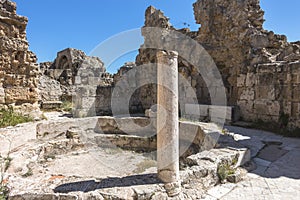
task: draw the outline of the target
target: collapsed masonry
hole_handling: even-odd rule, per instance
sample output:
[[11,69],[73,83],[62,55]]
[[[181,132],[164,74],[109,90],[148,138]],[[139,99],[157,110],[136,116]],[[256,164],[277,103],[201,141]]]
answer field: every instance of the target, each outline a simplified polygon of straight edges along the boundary
[[[252,121],[260,120],[278,122],[283,126],[300,127],[300,46],[300,42],[288,43],[285,35],[277,35],[272,32],[263,29],[263,12],[260,7],[259,0],[230,1],[208,0],[198,0],[194,5],[194,11],[196,22],[201,25],[198,31],[192,31],[185,29],[176,30],[162,12],[150,6],[146,11],[145,27],[158,27],[168,31],[175,30],[190,37],[203,46],[213,59],[221,74],[226,89],[227,99],[227,105],[239,108],[242,119]],[[150,63],[156,63],[156,55],[157,49],[149,49],[145,43],[140,49],[135,63],[126,63],[114,76],[106,74],[109,79],[103,84],[91,80],[97,89],[93,91],[86,88],[82,90],[77,109],[82,113],[77,116],[86,116],[89,112],[100,115],[144,113],[145,110],[156,104],[156,86],[155,82],[156,72],[155,68],[150,69],[141,67]],[[194,90],[195,96],[187,96],[184,81],[179,83],[179,108],[186,114],[194,108],[187,109],[185,103],[210,104],[215,94],[210,93],[204,79],[196,68],[179,54],[178,69],[181,75],[188,84]],[[75,81],[74,72],[68,71],[61,73],[68,64],[57,59],[55,67],[61,70],[57,76],[55,71],[47,74],[64,85]],[[143,33],[146,42],[151,39],[147,33]],[[129,95],[130,99],[122,98]],[[130,103],[124,104],[124,99]],[[75,70],[78,65],[72,66]],[[117,108],[112,111],[112,107]]]
[[28,105],[37,104],[39,97],[37,88],[39,76],[39,68],[37,62],[36,64],[37,59],[34,53],[28,50],[28,42],[26,38],[26,28],[28,20],[27,18],[16,14],[16,4],[7,0],[2,0],[0,3],[0,105],[5,105],[14,104],[17,106],[26,104]]
[[[50,108],[48,104],[56,104],[53,102],[66,101],[72,101],[72,97],[76,94],[76,90],[81,90],[83,85],[90,86],[90,92],[87,96],[96,96],[96,86],[102,86],[111,85],[112,79],[111,75],[107,73],[103,63],[100,59],[96,57],[91,57],[84,54],[86,53],[76,49],[68,48],[57,53],[57,57],[53,62],[49,62],[41,63],[40,67],[42,74],[40,79],[39,86],[41,98],[42,107]],[[83,91],[80,93],[83,94]]]
[[[178,30],[197,41],[207,50],[214,60],[221,74],[226,89],[228,106],[239,106],[241,117],[245,120],[255,121],[259,119],[266,121],[281,122],[283,126],[300,127],[300,94],[299,90],[300,78],[300,42],[288,43],[285,35],[278,35],[263,29],[263,12],[260,7],[259,0],[232,1],[206,0],[198,0],[194,5],[194,11],[196,22],[202,25],[196,33],[185,29]],[[195,69],[195,66],[191,66],[186,60],[179,58],[179,71],[190,83],[195,90],[200,104],[210,104],[210,98],[212,94],[207,93],[207,87],[203,79]],[[150,6],[146,12],[145,27],[159,27],[168,30],[176,30],[162,12]],[[155,56],[156,50],[152,49],[140,49],[140,53],[137,58],[138,65],[151,62],[155,62]],[[288,116],[288,121],[282,120],[283,116]]]

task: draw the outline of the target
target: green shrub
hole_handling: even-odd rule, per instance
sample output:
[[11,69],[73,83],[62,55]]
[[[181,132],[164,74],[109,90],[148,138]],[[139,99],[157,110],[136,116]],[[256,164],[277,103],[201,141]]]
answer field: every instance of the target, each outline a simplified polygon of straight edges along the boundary
[[29,177],[33,175],[33,172],[31,168],[30,167],[26,173],[21,176],[24,178],[25,178]]
[[62,104],[62,110],[66,112],[71,112],[72,110],[73,105],[72,102],[68,101],[64,101]]
[[11,106],[10,108],[6,110],[7,109],[1,109],[0,112],[0,128],[6,127],[9,126],[15,126],[15,125],[28,122],[33,121],[33,118],[28,116],[25,116],[19,113],[14,112],[13,108]]
[[218,166],[217,173],[219,178],[221,182],[225,181],[229,175],[233,175],[235,173],[235,169],[233,168],[233,164],[230,164],[226,162],[224,163],[223,163]]
[[4,179],[4,174],[8,169],[11,163],[12,159],[12,158],[9,157],[9,152],[8,155],[6,157],[2,157],[0,154],[0,200],[4,200],[8,199],[8,198],[10,191],[7,185],[7,184]]
[[0,186],[0,200],[7,200],[9,195],[9,190],[7,186],[5,184],[1,183]]

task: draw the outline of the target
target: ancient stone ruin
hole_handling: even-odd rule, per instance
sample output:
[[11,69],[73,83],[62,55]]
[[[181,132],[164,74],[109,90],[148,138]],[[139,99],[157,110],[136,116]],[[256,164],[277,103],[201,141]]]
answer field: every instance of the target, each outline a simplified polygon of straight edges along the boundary
[[[288,164],[280,160],[285,154],[294,153],[286,159],[295,161],[299,150],[299,144],[290,144],[292,140],[261,131],[250,133],[249,129],[227,126],[232,132],[212,122],[219,122],[220,118],[229,124],[241,120],[254,122],[260,120],[279,124],[283,128],[300,128],[300,42],[288,43],[286,37],[263,29],[264,13],[261,9],[258,0],[198,0],[193,5],[196,22],[201,25],[198,31],[191,31],[186,28],[178,30],[173,27],[163,12],[151,6],[146,10],[144,26],[141,31],[145,42],[140,48],[135,62],[127,62],[114,74],[109,74],[100,58],[88,56],[82,51],[70,48],[58,52],[55,61],[37,64],[35,55],[29,51],[25,33],[27,18],[16,15],[16,4],[6,0],[0,0],[0,57],[0,105],[31,106],[37,109],[51,110],[68,101],[73,103],[72,117],[60,112],[44,112],[46,120],[0,129],[0,162],[5,161],[5,169],[0,164],[0,196],[2,192],[2,186],[8,187],[10,199],[153,199],[222,199],[213,192],[221,183],[230,182],[229,187],[233,190],[234,184],[242,180],[248,170],[258,169],[256,174],[274,172]],[[193,42],[176,43],[174,38],[190,38]],[[220,74],[219,80],[207,80],[210,74]],[[269,151],[277,151],[271,158],[265,155]],[[12,160],[2,157],[8,154]],[[180,47],[181,52],[171,48]],[[224,99],[218,97],[223,91]],[[167,48],[153,48],[154,45]],[[264,182],[270,177],[262,177]],[[183,55],[187,51],[190,57]],[[197,64],[202,65],[202,72]],[[199,59],[197,52],[203,57]],[[280,161],[276,166],[274,161]],[[242,190],[247,187],[242,184]],[[256,160],[255,164],[250,160]]]
[[[97,86],[102,86],[111,85],[112,81],[111,75],[107,73],[103,62],[99,58],[95,57],[86,56],[84,52],[74,49],[68,48],[57,53],[57,57],[54,62],[48,62],[40,64],[42,75],[40,79],[39,89],[40,89],[42,108],[51,108],[51,105],[55,107],[59,102],[64,101],[72,101],[73,96],[77,94],[77,97],[82,96],[82,95],[87,97],[92,96],[96,97],[96,90]],[[81,107],[82,103],[78,102],[76,103],[80,103],[79,107],[76,107],[77,111],[84,108]],[[90,104],[86,105],[82,104],[88,108],[85,109],[89,110],[91,106]],[[77,90],[79,93],[76,93]]]
[[[159,27],[165,30],[178,31],[197,41],[209,54],[213,59],[221,74],[227,96],[227,101],[219,106],[227,106],[225,109],[227,113],[226,120],[230,122],[238,120],[274,122],[278,123],[283,127],[295,128],[300,126],[299,117],[298,78],[299,58],[299,42],[289,43],[284,35],[278,35],[263,29],[263,12],[260,7],[258,0],[236,1],[229,2],[201,0],[194,3],[194,12],[197,23],[201,25],[198,31],[191,31],[187,29],[176,30],[170,23],[168,18],[164,16],[162,12],[150,6],[146,12],[145,27]],[[118,87],[118,83],[124,82],[123,85],[127,85],[126,89],[119,90],[121,98],[134,90],[129,103],[129,108],[119,108],[115,114],[127,114],[127,109],[132,114],[142,114],[156,104],[156,85],[152,84],[141,85],[151,79],[156,74],[155,70],[144,69],[140,66],[156,62],[156,50],[147,48],[146,42],[141,48],[136,59],[136,63],[121,67],[118,73],[114,75],[105,74],[100,76],[108,77],[98,81],[92,94],[87,107],[83,108],[78,107],[83,113],[77,116],[87,116],[89,107],[93,108],[93,115],[112,115],[112,92]],[[186,89],[180,80],[180,90],[179,95],[181,116],[198,120],[209,120],[213,111],[219,108],[212,105],[211,99],[214,98],[203,78],[193,65],[179,55],[179,72],[194,90],[197,98],[189,99],[184,95]],[[83,59],[83,53],[69,53],[69,56],[63,56],[62,52],[58,53],[55,63],[48,70],[46,64],[41,65],[46,75],[58,81],[63,85],[71,85],[75,83],[77,70],[80,66],[78,62],[78,56]],[[71,96],[69,90],[63,89],[62,93]],[[148,34],[144,33],[145,40],[150,39]],[[88,62],[92,65],[98,65],[92,62]],[[50,102],[52,97],[48,95]],[[125,77],[126,74],[132,77]],[[85,97],[90,96],[85,93]]]
[[[223,81],[226,88],[228,106],[233,106],[239,109],[240,113],[240,117],[244,120],[255,121],[259,119],[268,122],[276,122],[283,123],[281,120],[283,116],[288,116],[288,126],[293,127],[299,127],[299,111],[298,107],[299,103],[298,93],[299,83],[297,79],[299,73],[300,61],[299,42],[289,43],[285,35],[276,35],[271,31],[267,31],[262,28],[264,20],[263,17],[264,12],[260,9],[259,0],[235,1],[219,1],[199,0],[194,5],[194,12],[197,23],[202,25],[197,32],[193,32],[186,29],[177,30],[198,41],[209,53],[216,64],[223,78]],[[196,91],[199,104],[210,104],[210,95],[204,81],[189,63],[179,59],[179,70],[185,77],[189,77],[190,83]],[[164,16],[162,12],[150,6],[146,12],[145,27],[159,27],[171,30],[175,29],[169,22],[168,18]],[[142,64],[155,61],[155,50],[147,49],[141,49],[137,59],[137,64]]]
[[[300,126],[299,118],[298,75],[299,61],[300,57],[299,50],[299,42],[289,43],[284,35],[277,35],[272,32],[263,29],[263,12],[260,7],[259,0],[235,1],[231,2],[202,0],[194,3],[194,12],[197,23],[201,25],[198,31],[192,31],[185,29],[177,30],[195,40],[205,48],[212,57],[222,76],[223,82],[226,88],[228,112],[230,121],[240,119],[248,121],[254,121],[261,120],[267,122],[276,122],[285,127],[295,128]],[[76,113],[77,116],[87,116],[89,107],[93,107],[93,115],[112,115],[111,102],[112,92],[125,73],[130,70],[134,80],[127,81],[128,87],[135,90],[130,100],[129,109],[130,113],[143,113],[152,106],[156,104],[156,87],[152,83],[136,88],[146,79],[150,79],[155,72],[144,72],[138,66],[155,62],[156,50],[146,48],[142,46],[136,60],[136,64],[122,67],[117,74],[111,75],[106,72],[104,65],[100,59],[87,56],[81,51],[73,49],[67,49],[58,53],[55,62],[40,63],[40,69],[43,76],[39,79],[39,69],[36,63],[36,56],[28,48],[25,31],[27,23],[27,18],[16,15],[16,5],[8,0],[1,4],[1,42],[1,81],[0,90],[1,96],[0,101],[2,105],[13,104],[20,105],[26,103],[36,104],[41,101],[47,108],[47,102],[70,100],[75,93],[75,85],[89,83],[82,77],[78,76],[79,69],[89,67],[97,69],[93,74],[93,80],[88,80],[95,84],[96,89],[89,94],[83,93],[81,101],[91,95],[88,105],[77,102],[82,114]],[[193,118],[195,114],[193,110],[197,107],[205,113],[199,119],[209,119],[212,108],[210,105],[212,97],[203,78],[192,64],[179,56],[179,71],[184,78],[189,81],[196,94],[196,100],[199,104],[191,103],[183,97],[184,87],[180,87],[180,100],[184,99],[185,105],[180,105],[181,115]],[[161,11],[157,10],[153,7],[149,7],[146,12],[145,27],[158,27],[168,30],[176,30]],[[126,113],[120,108],[119,114]],[[120,96],[124,95],[129,91],[124,91]],[[146,40],[148,35],[144,35]]]
[[0,16],[1,14],[0,23],[0,64],[0,104],[3,105],[11,104],[20,105],[27,103],[33,104],[37,104],[39,97],[39,93],[37,88],[39,79],[39,68],[37,63],[37,59],[34,53],[28,50],[29,45],[26,36],[26,28],[28,20],[27,18],[16,14],[16,4],[10,1],[4,0],[6,1],[1,1],[0,8]]

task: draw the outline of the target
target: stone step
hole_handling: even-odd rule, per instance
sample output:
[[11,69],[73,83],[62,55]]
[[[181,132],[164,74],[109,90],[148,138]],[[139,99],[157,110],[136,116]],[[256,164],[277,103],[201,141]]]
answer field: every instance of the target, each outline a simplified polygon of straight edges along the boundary
[[233,106],[223,106],[213,105],[193,104],[185,104],[185,108],[183,113],[182,115],[184,118],[196,120],[201,120],[224,123],[229,124],[238,120],[239,118],[239,113],[237,108]]
[[63,103],[64,102],[58,101],[44,101],[43,103],[42,101],[41,107],[42,109],[49,110],[57,109],[61,108],[61,107]]

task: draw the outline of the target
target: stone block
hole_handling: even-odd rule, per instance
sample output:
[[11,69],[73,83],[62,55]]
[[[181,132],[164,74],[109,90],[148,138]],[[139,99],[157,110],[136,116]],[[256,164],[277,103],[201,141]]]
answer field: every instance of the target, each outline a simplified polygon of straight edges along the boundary
[[246,82],[246,76],[247,75],[241,74],[237,77],[237,87],[244,87]]
[[95,109],[95,105],[96,97],[82,97],[82,108],[89,109],[87,110],[91,109]]
[[6,103],[33,103],[37,102],[39,97],[38,96],[37,92],[31,88],[21,87],[12,87],[10,88],[5,88],[5,99]]
[[299,117],[300,113],[300,103],[296,102],[292,102],[291,105],[291,116],[295,118]]
[[252,35],[251,38],[251,45],[254,49],[255,48],[259,49],[267,47],[269,44],[269,40],[267,35],[261,34],[254,34],[256,35]]
[[5,102],[5,92],[4,88],[0,87],[0,104],[4,104]]
[[194,104],[185,104],[185,115],[199,117],[199,119],[206,117],[208,117],[208,113],[209,107],[208,105]]
[[41,103],[43,104],[41,105],[42,109],[49,110],[61,108],[62,102],[60,101],[46,101]]
[[238,105],[240,109],[240,113],[243,119],[244,117],[244,120],[246,116],[250,116],[249,115],[254,113],[254,105],[253,101],[245,100],[240,100],[237,102],[237,106]]
[[281,91],[277,90],[278,91],[275,91],[279,93],[275,95],[282,96],[286,101],[290,101],[293,100],[292,90],[292,86],[287,85],[283,85],[282,87],[281,85]]
[[254,100],[255,96],[255,90],[252,88],[248,88],[244,89],[241,93],[241,94],[239,98],[241,100]]
[[292,97],[293,101],[300,101],[300,87],[298,86],[293,86],[292,89]]
[[297,62],[293,62],[289,63],[289,67],[290,67],[292,73],[299,74],[300,72],[300,62],[299,61]]
[[82,86],[77,86],[76,89],[76,94],[81,96],[92,97],[96,96],[97,94],[96,95],[97,88],[96,86],[88,85],[80,85]]
[[278,101],[264,100],[256,100],[254,103],[254,112],[259,115],[277,116],[281,115],[280,114],[280,103]]
[[261,86],[267,86],[273,84],[277,83],[276,82],[274,75],[274,73],[262,73],[258,75],[258,84]]
[[75,76],[74,81],[75,86],[76,85],[80,85],[81,83],[81,77],[79,76]]
[[[222,121],[227,123],[231,123],[231,122],[235,121],[235,115],[239,115],[236,113],[234,113],[234,107],[228,106],[221,106],[209,105],[209,116],[211,121],[216,122],[222,122]],[[223,121],[224,120],[226,121]]]
[[275,100],[276,98],[276,93],[275,86],[273,85],[264,86],[258,85],[260,86],[256,86],[255,92],[256,96],[255,95],[256,99],[258,99],[263,100],[261,99]]
[[[195,144],[201,147],[204,141],[206,135],[200,126],[195,123],[192,122],[180,121],[179,126],[179,130],[180,140],[183,141],[189,142],[191,144]],[[189,144],[188,146],[190,146]]]
[[95,127],[94,131],[98,133],[111,134],[126,134],[131,135],[148,136],[152,136],[156,134],[156,130],[154,126],[151,124],[151,120],[148,118],[136,117],[130,118],[124,117],[120,118],[106,117],[99,117],[98,120],[97,124]]
[[251,73],[247,73],[246,78],[246,87],[252,87],[257,84],[257,74]]
[[99,84],[101,80],[99,77],[88,77],[88,85],[91,86],[95,86],[99,85]]

